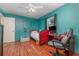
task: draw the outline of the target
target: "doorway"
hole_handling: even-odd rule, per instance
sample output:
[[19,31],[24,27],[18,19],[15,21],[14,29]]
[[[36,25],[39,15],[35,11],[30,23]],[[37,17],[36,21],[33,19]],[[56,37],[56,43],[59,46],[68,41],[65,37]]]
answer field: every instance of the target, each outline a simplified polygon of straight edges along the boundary
[[5,17],[1,17],[1,23],[4,27],[3,31],[4,31],[3,35],[4,33],[3,38],[3,43],[8,42],[15,42],[15,18]]

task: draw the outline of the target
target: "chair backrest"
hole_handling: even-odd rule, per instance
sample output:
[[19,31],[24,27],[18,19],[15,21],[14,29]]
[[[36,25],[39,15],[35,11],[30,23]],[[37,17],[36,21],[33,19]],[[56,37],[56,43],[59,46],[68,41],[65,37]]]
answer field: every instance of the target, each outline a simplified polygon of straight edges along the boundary
[[73,29],[71,27],[68,32],[68,36],[71,37],[73,36]]
[[67,44],[67,43],[69,39],[69,37],[67,35],[63,37],[61,41],[63,44]]
[[66,35],[62,38],[61,42],[64,44],[67,44],[70,39],[73,35],[73,29],[70,28]]

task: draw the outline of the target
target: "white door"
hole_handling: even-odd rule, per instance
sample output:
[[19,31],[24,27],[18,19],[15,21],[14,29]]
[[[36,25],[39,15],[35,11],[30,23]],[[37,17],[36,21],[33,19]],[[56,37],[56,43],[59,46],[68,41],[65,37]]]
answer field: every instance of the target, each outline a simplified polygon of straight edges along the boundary
[[4,42],[15,42],[15,18],[3,17],[1,18],[1,22],[4,26],[3,41]]

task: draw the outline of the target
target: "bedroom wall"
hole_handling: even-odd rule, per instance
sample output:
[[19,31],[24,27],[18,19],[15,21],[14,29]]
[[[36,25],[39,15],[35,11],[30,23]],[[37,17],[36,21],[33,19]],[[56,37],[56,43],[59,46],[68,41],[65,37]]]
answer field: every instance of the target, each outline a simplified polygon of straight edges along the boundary
[[[11,13],[3,12],[1,9],[0,12],[6,17],[14,17],[15,19],[15,40],[18,41],[19,41],[21,36],[24,36],[29,37],[29,32],[32,30],[38,30],[38,26],[37,19],[26,17],[21,16],[12,14]],[[25,28],[25,29],[24,30],[24,28]]]
[[40,25],[39,29],[40,31],[45,29],[45,20],[49,17],[53,16],[55,13],[57,16],[56,22],[57,28],[57,33],[59,34],[63,33],[69,29],[69,28],[73,28],[74,32],[74,49],[75,53],[79,53],[79,4],[73,4],[75,3],[71,4],[67,4],[51,12],[44,16],[39,18],[39,27]]

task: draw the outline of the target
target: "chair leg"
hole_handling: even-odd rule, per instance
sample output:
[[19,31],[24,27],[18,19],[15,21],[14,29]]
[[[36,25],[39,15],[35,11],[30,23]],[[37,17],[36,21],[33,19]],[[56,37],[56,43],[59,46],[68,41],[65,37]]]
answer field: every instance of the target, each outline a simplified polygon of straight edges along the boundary
[[57,48],[55,48],[55,51],[50,51],[51,54],[55,56],[65,56],[61,54],[60,54]]
[[55,56],[62,56],[59,52],[57,48],[56,48],[55,52]]
[[66,56],[69,56],[69,52],[70,51],[66,50],[64,52]]

